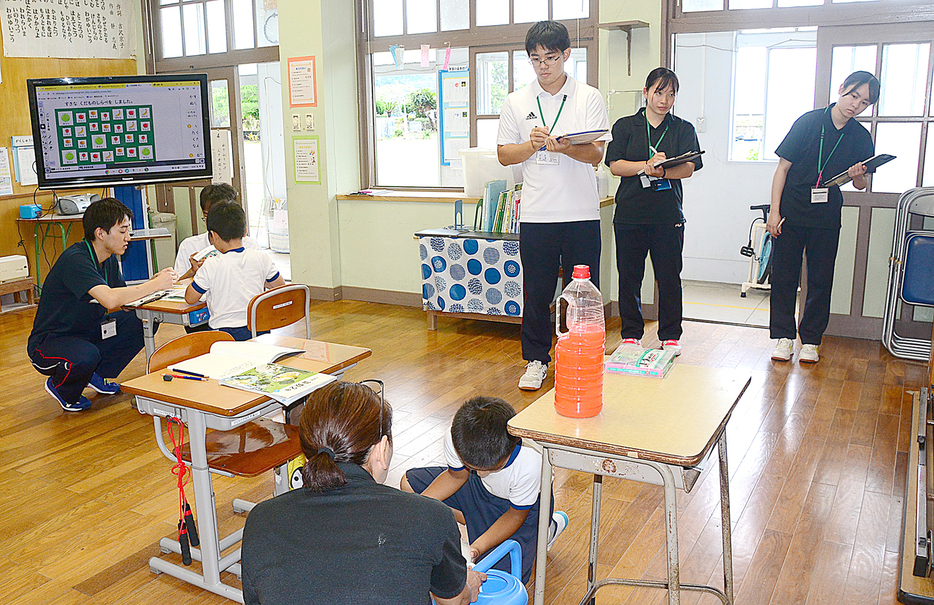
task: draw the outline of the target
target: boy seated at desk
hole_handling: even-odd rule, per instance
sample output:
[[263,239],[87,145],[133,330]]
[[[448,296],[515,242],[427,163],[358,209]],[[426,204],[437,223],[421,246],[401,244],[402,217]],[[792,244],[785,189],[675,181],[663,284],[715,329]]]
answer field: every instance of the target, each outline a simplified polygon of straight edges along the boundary
[[229,333],[238,341],[251,339],[251,333],[247,325],[247,309],[251,299],[265,290],[285,285],[285,281],[269,256],[257,250],[245,248],[242,241],[246,230],[246,218],[242,207],[233,202],[221,202],[212,205],[207,215],[208,240],[221,254],[209,258],[196,270],[193,280],[186,290],[185,299],[190,304],[197,303],[204,294],[210,315],[209,324],[211,329]]
[[[498,398],[479,396],[466,401],[455,414],[450,431],[445,436],[444,451],[447,468],[437,467],[408,469],[401,481],[401,489],[441,500],[452,508],[458,521],[466,525],[473,560],[477,561],[483,554],[510,538],[518,542],[522,550],[522,583],[528,582],[536,553],[541,483],[542,453],[507,432],[507,422],[517,413],[508,403]],[[568,516],[562,511],[549,512],[552,518],[549,528],[548,549],[552,547],[557,537],[568,526]],[[493,567],[508,571],[508,557]]]
[[[212,246],[208,238],[208,232],[191,236],[182,241],[179,246],[174,267],[181,280],[192,277],[204,261],[195,259],[198,253]],[[207,185],[200,192],[199,201],[202,212],[202,220],[206,220],[209,211],[213,204],[221,202],[231,202],[238,203],[239,194],[231,185],[224,183]],[[259,249],[258,244],[250,236],[244,236],[242,240],[244,248]]]

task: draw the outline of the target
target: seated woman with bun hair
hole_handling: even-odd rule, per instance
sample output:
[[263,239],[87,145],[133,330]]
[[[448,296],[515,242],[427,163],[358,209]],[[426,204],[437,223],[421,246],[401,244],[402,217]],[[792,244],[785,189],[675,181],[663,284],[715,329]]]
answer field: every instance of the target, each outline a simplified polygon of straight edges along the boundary
[[303,470],[304,486],[258,504],[249,514],[244,531],[242,549],[242,581],[245,604],[405,604],[426,605],[432,595],[439,605],[462,604],[475,601],[485,575],[467,569],[460,547],[460,535],[452,511],[441,502],[382,485],[388,473],[392,451],[391,431],[392,409],[367,385],[336,381],[310,394],[302,412],[299,426],[302,450],[307,460]]

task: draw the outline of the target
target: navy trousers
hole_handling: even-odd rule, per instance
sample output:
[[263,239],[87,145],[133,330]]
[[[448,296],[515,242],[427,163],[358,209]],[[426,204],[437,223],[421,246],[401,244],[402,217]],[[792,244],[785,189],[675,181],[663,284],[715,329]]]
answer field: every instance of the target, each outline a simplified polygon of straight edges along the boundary
[[[451,496],[443,501],[446,505],[463,513],[466,521],[468,536],[471,543],[488,530],[511,506],[510,502],[489,493],[476,473],[471,472],[467,483]],[[522,583],[528,583],[536,556],[537,537],[540,501],[540,497],[531,508],[523,525],[510,537],[520,545],[522,553]],[[442,473],[448,469],[445,467],[410,468],[405,474],[409,484],[416,493],[421,493]],[[506,572],[510,570],[508,556],[492,567]],[[549,518],[553,515],[554,500],[552,496]],[[485,553],[480,553],[481,560]]]
[[537,360],[547,364],[551,361],[550,353],[554,331],[550,307],[556,291],[559,265],[563,269],[564,283],[570,283],[574,265],[583,264],[590,266],[591,281],[599,289],[601,241],[600,224],[598,220],[561,223],[521,223],[520,234],[520,258],[522,263],[524,301],[521,339],[523,359],[528,361]]
[[771,256],[772,260],[770,312],[770,336],[774,339],[785,338],[796,339],[796,331],[794,314],[802,263],[802,256],[806,251],[807,261],[807,295],[797,332],[803,344],[819,345],[829,322],[831,296],[835,263],[839,239],[839,228],[819,228],[792,226],[785,224],[779,237],[773,238]]
[[619,282],[619,307],[622,324],[621,337],[641,339],[644,334],[644,321],[641,309],[641,292],[644,276],[646,254],[650,254],[653,269],[658,287],[658,338],[662,341],[673,339],[680,340],[682,333],[682,289],[680,275],[682,268],[682,256],[684,232],[684,224],[652,224],[638,225],[614,224]]
[[29,348],[28,354],[35,368],[44,375],[51,376],[56,389],[66,402],[76,404],[94,372],[107,379],[116,378],[144,346],[142,323],[133,312],[121,310],[107,315],[107,319],[115,319],[117,323],[117,335],[102,341],[99,326],[94,326],[89,334],[84,336],[48,336]]

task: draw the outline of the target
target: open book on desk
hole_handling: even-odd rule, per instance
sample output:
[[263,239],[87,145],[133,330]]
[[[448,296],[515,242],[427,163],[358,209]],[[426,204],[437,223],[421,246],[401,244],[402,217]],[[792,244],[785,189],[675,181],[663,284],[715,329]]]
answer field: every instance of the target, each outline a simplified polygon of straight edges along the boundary
[[330,375],[281,365],[273,362],[292,356],[304,353],[304,350],[247,341],[236,342],[222,341],[213,344],[209,353],[174,364],[168,370],[181,373],[216,379],[222,385],[262,394],[286,405],[337,379]]
[[[896,156],[889,154],[878,154],[862,162],[867,167],[867,174],[873,171],[880,166],[896,158]],[[846,170],[823,183],[823,187],[839,186],[849,182],[853,179],[849,175],[847,170]]]

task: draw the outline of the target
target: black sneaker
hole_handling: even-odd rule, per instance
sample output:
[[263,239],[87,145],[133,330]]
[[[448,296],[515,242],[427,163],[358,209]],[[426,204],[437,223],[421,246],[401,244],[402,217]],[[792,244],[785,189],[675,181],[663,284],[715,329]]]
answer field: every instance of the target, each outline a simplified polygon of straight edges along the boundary
[[45,389],[53,398],[57,400],[65,411],[72,412],[84,411],[91,407],[92,401],[81,395],[77,403],[72,404],[65,401],[52,383],[52,378],[50,377],[46,382]]
[[94,373],[89,381],[88,386],[100,394],[107,395],[112,395],[119,394],[121,391],[120,385],[114,382],[109,382],[96,373]]

